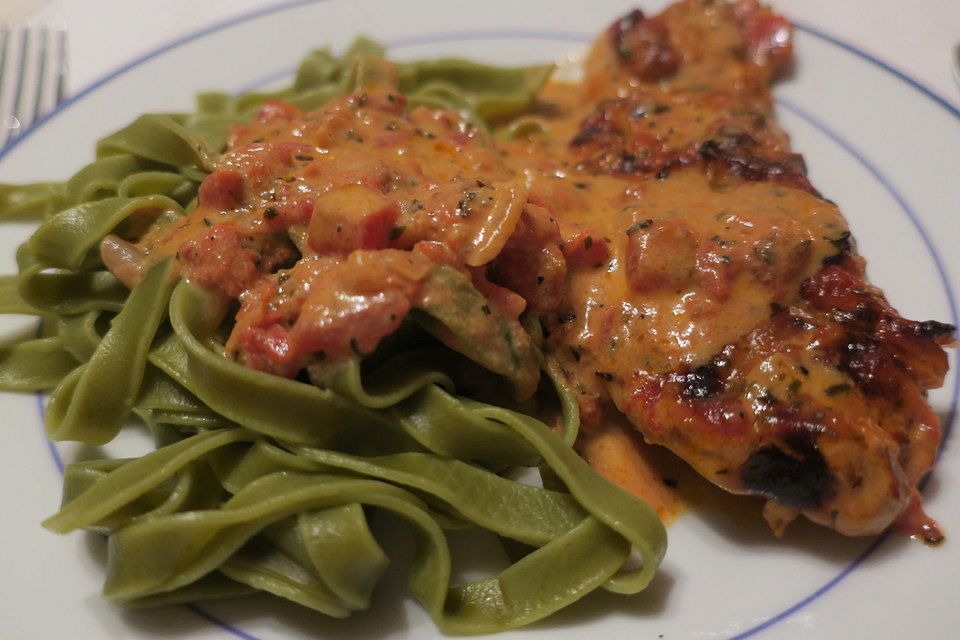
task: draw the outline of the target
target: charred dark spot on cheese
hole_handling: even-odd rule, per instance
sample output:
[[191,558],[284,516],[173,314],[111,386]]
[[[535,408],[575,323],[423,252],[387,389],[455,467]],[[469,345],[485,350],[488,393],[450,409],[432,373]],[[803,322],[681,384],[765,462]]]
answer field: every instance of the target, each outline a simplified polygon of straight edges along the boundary
[[679,375],[678,378],[681,384],[681,393],[683,397],[693,399],[702,399],[712,397],[721,391],[724,385],[717,367],[710,365],[703,365],[688,373]]
[[598,143],[603,143],[605,139],[622,133],[613,123],[611,119],[603,117],[599,115],[605,112],[604,106],[610,104],[611,101],[600,102],[593,117],[585,121],[582,125],[576,136],[570,142],[571,146],[575,147],[583,147],[589,144]]
[[715,180],[722,182],[732,179],[739,179],[753,181],[769,181],[800,189],[819,196],[819,193],[808,180],[806,166],[803,158],[799,153],[779,152],[762,148],[754,137],[745,132],[735,130],[722,132],[713,138],[706,141],[699,147],[699,153]]
[[931,340],[936,340],[947,337],[953,336],[956,332],[956,328],[954,325],[932,320],[918,322],[914,328],[914,333],[919,337]]
[[822,262],[823,266],[827,266],[839,264],[845,258],[853,253],[855,249],[855,242],[849,230],[842,232],[837,238],[825,238],[836,248],[837,253],[824,258]]
[[754,452],[740,470],[739,478],[744,487],[753,493],[772,499],[786,506],[801,509],[817,508],[833,496],[836,490],[836,481],[812,437],[802,434],[787,436],[781,445],[768,445]]

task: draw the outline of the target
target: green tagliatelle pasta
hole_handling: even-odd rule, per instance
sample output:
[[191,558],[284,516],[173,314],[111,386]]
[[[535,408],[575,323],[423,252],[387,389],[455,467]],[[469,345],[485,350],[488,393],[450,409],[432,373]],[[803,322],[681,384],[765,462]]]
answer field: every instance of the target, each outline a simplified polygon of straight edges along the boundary
[[[638,593],[648,584],[665,551],[665,531],[651,508],[601,479],[572,449],[578,422],[576,403],[554,370],[544,378],[561,403],[558,431],[536,419],[537,405],[518,410],[484,404],[457,394],[456,363],[465,356],[521,386],[536,383],[517,363],[539,363],[539,354],[525,353],[493,319],[489,344],[464,344],[459,355],[426,338],[395,336],[363,362],[354,357],[332,372],[321,387],[252,370],[222,356],[222,327],[228,312],[203,290],[174,278],[170,261],[157,264],[131,292],[103,266],[97,249],[102,237],[181,217],[194,207],[199,182],[211,171],[232,123],[245,120],[269,97],[310,109],[367,84],[389,80],[414,104],[453,109],[482,127],[523,114],[550,68],[502,69],[452,59],[390,66],[378,45],[361,39],[341,58],[319,50],[305,59],[291,88],[274,94],[201,95],[197,113],[146,115],[98,143],[96,160],[64,183],[0,187],[0,219],[37,219],[40,228],[18,251],[19,274],[0,278],[0,312],[41,317],[42,335],[0,349],[0,387],[9,390],[51,390],[45,425],[51,439],[106,444],[138,417],[152,432],[157,449],[136,459],[80,461],[66,466],[63,508],[43,524],[54,532],[90,529],[110,536],[105,596],[130,606],[162,605],[266,591],[337,618],[365,608],[389,561],[367,523],[372,511],[390,511],[413,532],[417,546],[409,588],[445,633],[491,633],[537,621],[600,587],[619,593]],[[489,578],[461,585],[451,584],[451,561],[445,530],[476,526],[524,546],[508,568]],[[455,338],[459,324],[472,320],[426,306],[416,312],[420,328]],[[476,308],[486,301],[467,280],[441,270],[430,277]],[[544,488],[512,481],[516,467],[540,467]],[[639,552],[643,563],[630,569],[631,551]]]

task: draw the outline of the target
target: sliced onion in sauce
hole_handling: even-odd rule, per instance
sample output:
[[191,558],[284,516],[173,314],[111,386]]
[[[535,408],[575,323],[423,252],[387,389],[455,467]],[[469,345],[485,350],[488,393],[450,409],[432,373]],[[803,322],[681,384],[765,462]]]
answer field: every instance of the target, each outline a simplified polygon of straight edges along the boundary
[[142,250],[133,244],[115,235],[108,235],[100,242],[100,254],[105,266],[115,276],[126,286],[131,289],[141,280],[144,270],[144,266],[147,256]]

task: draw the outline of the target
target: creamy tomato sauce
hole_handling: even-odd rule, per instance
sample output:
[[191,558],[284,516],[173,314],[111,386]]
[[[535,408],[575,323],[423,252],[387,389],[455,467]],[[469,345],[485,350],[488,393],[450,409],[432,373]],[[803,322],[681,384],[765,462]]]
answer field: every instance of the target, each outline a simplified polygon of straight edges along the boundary
[[531,396],[537,385],[540,356],[520,319],[537,319],[544,331],[543,355],[562,370],[577,394],[584,430],[577,447],[600,473],[646,499],[668,520],[683,507],[676,479],[650,445],[664,446],[722,489],[767,498],[764,514],[778,535],[797,514],[851,535],[875,534],[895,522],[934,541],[941,534],[921,509],[916,483],[933,466],[940,426],[925,400],[925,390],[942,384],[952,326],[904,320],[867,281],[841,212],[808,182],[804,163],[774,121],[768,84],[791,65],[790,26],[753,0],[726,2],[683,0],[655,18],[635,10],[612,24],[591,49],[581,84],[548,83],[521,126],[487,134],[450,111],[406,108],[404,97],[388,86],[369,87],[308,114],[281,102],[267,102],[253,122],[235,129],[216,169],[200,186],[198,205],[183,221],[153,229],[134,244],[112,237],[103,244],[104,261],[123,280],[133,285],[144,268],[165,256],[176,256],[182,275],[240,307],[225,352],[248,366],[286,376],[370,353],[416,309],[431,315],[440,341],[511,382],[516,401]]

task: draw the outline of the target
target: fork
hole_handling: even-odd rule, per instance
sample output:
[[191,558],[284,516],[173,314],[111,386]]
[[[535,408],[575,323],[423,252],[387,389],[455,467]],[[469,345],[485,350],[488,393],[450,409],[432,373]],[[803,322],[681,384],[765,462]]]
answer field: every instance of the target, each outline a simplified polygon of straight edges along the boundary
[[14,28],[3,26],[0,30],[0,147],[20,135],[43,115],[58,105],[65,98],[67,65],[66,29],[41,26],[25,26]]
[[960,42],[957,42],[954,46],[952,53],[952,65],[954,78],[959,88],[960,86]]

